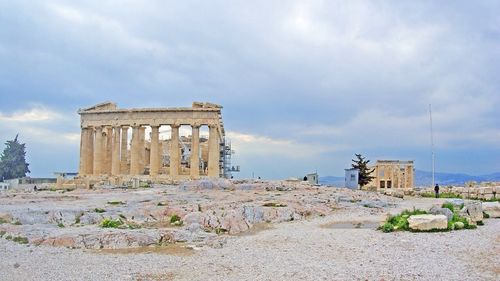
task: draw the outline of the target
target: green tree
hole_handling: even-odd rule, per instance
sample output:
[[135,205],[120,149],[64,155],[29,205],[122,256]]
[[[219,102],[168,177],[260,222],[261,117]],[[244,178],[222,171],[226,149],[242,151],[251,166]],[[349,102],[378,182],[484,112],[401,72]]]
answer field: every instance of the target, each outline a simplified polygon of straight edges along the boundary
[[366,185],[374,178],[371,174],[374,170],[375,169],[369,169],[367,164],[371,161],[369,160],[365,160],[365,158],[360,154],[355,154],[355,155],[357,159],[353,159],[352,162],[352,167],[359,170],[358,184],[362,187]]
[[18,140],[18,135],[16,135],[15,139],[5,143],[6,147],[0,157],[0,179],[11,179],[16,178],[25,177],[27,173],[31,173],[28,168],[29,164],[27,163],[25,158],[26,154],[25,149],[25,144],[21,144]]

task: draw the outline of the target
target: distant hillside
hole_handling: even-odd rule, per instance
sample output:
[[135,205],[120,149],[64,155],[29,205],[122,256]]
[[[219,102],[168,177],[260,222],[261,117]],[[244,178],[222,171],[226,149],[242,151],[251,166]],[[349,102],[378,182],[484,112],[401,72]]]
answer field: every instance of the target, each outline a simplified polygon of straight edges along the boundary
[[343,187],[345,182],[345,178],[344,177],[334,176],[327,176],[323,177],[320,177],[319,179],[319,183],[323,185],[331,185],[339,187]]
[[[444,185],[462,185],[466,182],[471,181],[481,182],[488,181],[500,181],[500,173],[495,173],[486,175],[472,176],[467,174],[455,173],[435,173],[435,180],[437,184]],[[415,186],[426,186],[431,185],[432,179],[432,173],[427,171],[415,170]]]
[[[473,176],[467,174],[455,173],[435,173],[435,179],[436,183],[443,186],[448,185],[462,185],[469,181],[483,182],[488,181],[495,181],[500,182],[500,172],[498,173],[489,174],[485,175]],[[432,181],[432,173],[427,171],[415,170],[415,186],[430,186]],[[319,179],[320,184],[338,186],[344,186],[344,177],[334,176],[326,176]]]

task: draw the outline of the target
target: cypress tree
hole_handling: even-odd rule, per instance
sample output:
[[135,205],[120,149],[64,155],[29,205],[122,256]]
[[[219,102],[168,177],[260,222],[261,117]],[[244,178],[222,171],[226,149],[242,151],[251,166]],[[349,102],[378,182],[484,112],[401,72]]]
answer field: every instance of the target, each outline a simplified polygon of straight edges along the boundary
[[359,170],[358,184],[362,187],[366,185],[374,178],[376,177],[370,175],[375,170],[373,169],[369,169],[367,164],[371,161],[369,160],[365,160],[365,158],[360,154],[355,154],[355,155],[357,159],[353,159],[352,162],[352,167]]
[[11,179],[25,177],[27,173],[31,173],[28,167],[30,165],[26,161],[26,147],[24,143],[21,144],[18,140],[18,135],[14,138],[16,139],[5,142],[6,147],[0,157],[0,179]]

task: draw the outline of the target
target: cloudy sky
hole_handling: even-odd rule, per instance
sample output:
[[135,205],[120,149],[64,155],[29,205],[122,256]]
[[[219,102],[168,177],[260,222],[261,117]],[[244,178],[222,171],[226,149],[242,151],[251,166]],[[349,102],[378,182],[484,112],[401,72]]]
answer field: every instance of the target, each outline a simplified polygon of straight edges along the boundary
[[19,133],[21,141],[26,142],[32,176],[49,176],[54,171],[77,171],[79,155],[79,117],[76,110],[107,100],[116,101],[120,107],[153,107],[190,106],[192,101],[207,101],[222,104],[225,125],[236,152],[233,163],[243,166],[239,177],[261,176],[265,178],[281,178],[301,175],[316,170],[322,175],[341,175],[355,153],[362,153],[370,159],[415,159],[417,169],[430,170],[429,103],[433,108],[437,171],[482,174],[500,171],[500,10],[500,1],[184,1],[101,0],[97,1],[48,1],[0,0],[0,141],[4,142]]

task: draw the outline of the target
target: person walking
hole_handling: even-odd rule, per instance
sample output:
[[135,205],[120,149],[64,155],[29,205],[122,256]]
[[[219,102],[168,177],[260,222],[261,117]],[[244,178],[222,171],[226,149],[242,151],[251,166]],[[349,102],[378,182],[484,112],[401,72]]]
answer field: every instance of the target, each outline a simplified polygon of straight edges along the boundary
[[434,188],[435,194],[435,198],[439,198],[439,186],[437,183]]

